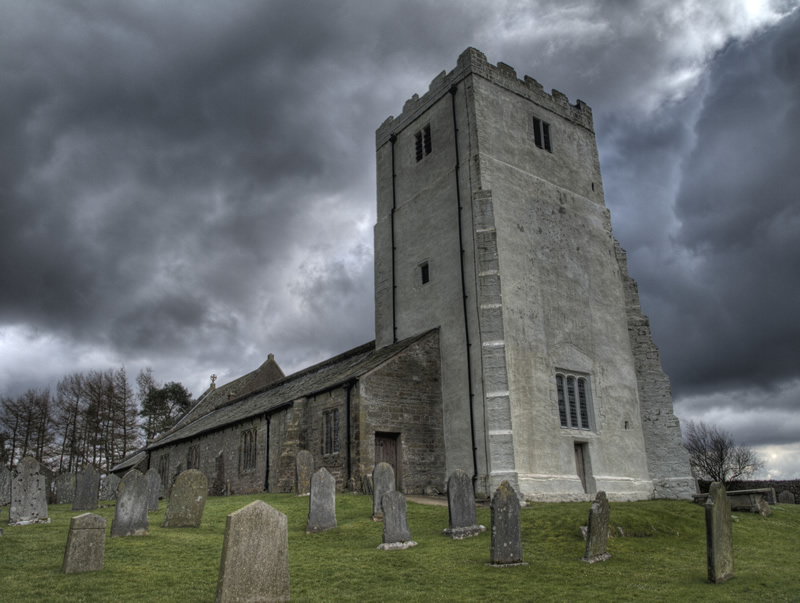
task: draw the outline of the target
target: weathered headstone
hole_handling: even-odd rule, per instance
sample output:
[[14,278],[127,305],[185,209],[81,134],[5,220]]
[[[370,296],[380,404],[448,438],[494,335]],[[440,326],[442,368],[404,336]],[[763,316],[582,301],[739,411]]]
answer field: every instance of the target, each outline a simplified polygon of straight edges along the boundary
[[199,527],[201,522],[208,489],[207,478],[200,470],[191,469],[181,473],[177,478],[171,490],[170,496],[164,518],[161,527],[165,528],[176,527]]
[[57,476],[54,481],[55,495],[55,504],[70,504],[74,502],[76,483],[76,477],[74,473],[71,472],[67,473],[63,473]]
[[160,473],[154,468],[149,468],[145,474],[148,492],[148,511],[157,511],[162,487]]
[[373,520],[378,521],[383,519],[381,500],[386,493],[394,490],[395,480],[394,471],[391,465],[385,461],[377,464],[373,470]]
[[592,563],[609,560],[611,556],[607,551],[607,543],[609,528],[610,507],[605,491],[599,491],[596,496],[595,500],[592,504],[589,512],[588,525],[585,554],[581,561]]
[[86,511],[97,509],[98,503],[100,480],[100,476],[92,464],[87,464],[83,471],[76,474],[76,479],[75,496],[73,502],[72,510],[75,511],[81,510]]
[[44,465],[39,465],[39,474],[45,478],[45,484],[46,500],[48,504],[55,504],[55,496],[54,483],[55,475],[53,471]]
[[288,523],[285,515],[260,500],[256,501],[227,516],[217,588],[216,601],[222,603],[237,601],[288,601],[290,596],[288,545]]
[[221,496],[227,494],[226,489],[225,469],[224,450],[221,450],[215,459],[215,472],[210,489],[210,494],[214,496]]
[[47,488],[45,476],[39,473],[40,464],[32,457],[27,456],[18,463],[16,470],[16,476],[13,477],[11,487],[11,502],[9,512],[9,525],[24,525],[36,523],[49,523],[47,500]]
[[105,538],[106,519],[100,515],[88,513],[71,518],[67,542],[62,567],[62,573],[74,573],[98,571],[103,570]]
[[781,492],[778,496],[778,502],[781,504],[795,504],[795,495],[790,491],[786,490]]
[[462,470],[458,469],[449,476],[447,492],[448,496],[449,526],[442,533],[455,539],[462,539],[477,535],[486,530],[484,526],[477,524],[476,512],[473,488],[471,478]]
[[394,550],[410,548],[418,544],[412,540],[407,521],[407,507],[405,498],[402,493],[394,490],[386,493],[382,498],[383,522],[383,543],[377,547],[381,550]]
[[710,485],[705,507],[708,577],[709,582],[718,584],[724,582],[733,577],[734,573],[733,558],[732,525],[730,506],[724,485],[718,482],[714,482]]
[[311,481],[308,521],[306,529],[307,533],[324,531],[336,527],[335,502],[335,478],[323,467],[313,474]]
[[100,492],[100,501],[107,501],[114,500],[116,496],[116,490],[121,480],[117,475],[109,473],[101,479]]
[[314,472],[314,463],[312,454],[306,450],[302,450],[297,453],[295,464],[296,466],[296,495],[303,496],[310,494],[311,482],[312,476]]
[[499,566],[504,565],[517,565],[522,564],[521,529],[520,502],[512,486],[506,481],[502,481],[492,498],[491,505],[491,565]]
[[120,483],[117,490],[115,514],[111,527],[111,537],[139,536],[148,534],[149,527],[148,510],[148,491],[146,477],[139,471],[135,469],[126,474]]
[[10,470],[4,465],[0,465],[0,507],[7,506],[11,503],[11,493],[12,475]]

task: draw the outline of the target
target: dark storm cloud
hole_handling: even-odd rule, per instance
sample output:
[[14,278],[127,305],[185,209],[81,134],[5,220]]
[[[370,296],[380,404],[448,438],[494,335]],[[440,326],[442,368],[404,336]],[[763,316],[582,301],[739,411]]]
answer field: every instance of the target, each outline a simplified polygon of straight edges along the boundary
[[[694,130],[695,144],[683,163],[674,211],[678,223],[671,249],[674,263],[660,274],[653,270],[641,280],[649,301],[655,299],[660,320],[654,324],[676,393],[686,395],[760,384],[768,401],[772,396],[768,393],[786,381],[798,377],[797,350],[800,328],[795,318],[800,286],[797,276],[800,254],[795,238],[800,230],[800,209],[797,203],[800,175],[795,165],[800,152],[800,21],[796,15],[782,23],[775,35],[729,46],[714,62],[707,84],[707,92]],[[737,407],[736,398],[731,397],[730,406]]]

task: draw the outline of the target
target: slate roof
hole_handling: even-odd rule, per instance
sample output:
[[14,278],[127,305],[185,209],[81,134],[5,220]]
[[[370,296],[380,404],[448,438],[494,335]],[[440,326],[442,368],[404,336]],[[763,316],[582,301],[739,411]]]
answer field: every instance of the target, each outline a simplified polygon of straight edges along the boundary
[[[167,433],[149,445],[149,451],[231,425],[290,404],[295,400],[337,387],[366,374],[428,335],[430,331],[377,350],[373,341],[268,385],[263,388],[231,400],[198,417],[188,421],[183,419]],[[198,408],[199,403],[189,413]]]
[[124,469],[131,468],[137,465],[146,458],[147,453],[145,448],[142,448],[133,453],[111,469],[109,473],[115,473]]

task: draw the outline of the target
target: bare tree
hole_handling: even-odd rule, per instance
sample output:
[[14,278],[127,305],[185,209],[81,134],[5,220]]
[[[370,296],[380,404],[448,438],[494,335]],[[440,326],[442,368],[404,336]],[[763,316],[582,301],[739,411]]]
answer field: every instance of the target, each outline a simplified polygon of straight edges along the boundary
[[683,444],[689,454],[690,463],[697,477],[708,479],[726,484],[744,477],[748,477],[763,467],[764,463],[755,451],[744,445],[737,445],[730,433],[715,426],[710,426],[701,421],[685,421],[684,425]]

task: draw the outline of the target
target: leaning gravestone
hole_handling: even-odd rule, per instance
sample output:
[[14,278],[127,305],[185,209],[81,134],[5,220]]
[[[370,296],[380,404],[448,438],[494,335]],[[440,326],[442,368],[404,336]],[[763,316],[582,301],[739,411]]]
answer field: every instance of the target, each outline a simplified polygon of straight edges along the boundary
[[161,525],[162,528],[180,527],[200,527],[204,508],[208,491],[207,477],[200,470],[191,469],[180,473],[172,487],[164,519]]
[[296,459],[296,494],[299,496],[305,496],[310,494],[311,483],[311,479],[314,472],[314,463],[312,454],[306,450],[302,450],[298,452]]
[[257,500],[227,516],[217,588],[216,601],[222,603],[237,601],[288,601],[290,596],[289,581],[288,526],[287,516],[261,501]]
[[98,503],[100,480],[100,476],[92,464],[87,464],[83,471],[76,475],[76,479],[75,496],[73,502],[72,510],[75,511],[79,510],[86,511],[97,509]]
[[76,477],[74,473],[70,472],[71,473],[63,473],[57,476],[54,481],[55,493],[55,504],[70,504],[74,502],[76,483]]
[[333,528],[337,526],[335,511],[335,479],[323,466],[311,477],[311,487],[309,505],[309,510],[306,533],[319,532]]
[[592,563],[609,560],[611,556],[607,551],[607,543],[609,528],[610,507],[605,491],[599,491],[590,509],[588,521],[588,531],[586,539],[586,547],[584,556],[581,561]]
[[101,515],[87,513],[71,518],[67,542],[62,567],[62,573],[77,573],[103,570],[106,521]]
[[502,481],[491,500],[491,559],[490,564],[494,566],[522,565],[521,528],[520,504],[516,493],[511,485],[506,481]]
[[127,473],[120,483],[117,490],[115,514],[111,527],[111,537],[139,536],[148,534],[149,526],[147,499],[148,493],[146,477],[139,471],[135,469]]
[[455,539],[462,539],[477,535],[486,530],[484,526],[477,524],[474,495],[471,478],[462,470],[458,469],[448,478],[448,497],[449,527],[442,533]]
[[391,465],[385,462],[380,462],[373,470],[373,520],[378,521],[383,519],[381,499],[386,493],[395,489],[395,480],[394,471]]
[[117,488],[121,480],[116,474],[108,474],[101,479],[100,492],[100,501],[109,501],[115,499]]
[[394,490],[385,494],[382,498],[383,522],[383,543],[377,547],[381,550],[394,550],[410,548],[418,544],[412,540],[407,521],[407,507],[405,499],[402,493]]
[[11,490],[11,501],[9,513],[9,525],[24,525],[36,523],[49,523],[47,501],[47,488],[45,476],[39,473],[40,465],[33,457],[27,456],[17,465],[16,476],[12,479]]
[[726,581],[734,576],[733,557],[732,526],[730,506],[724,485],[718,482],[714,482],[710,485],[705,507],[708,577],[709,582],[718,584]]
[[11,499],[11,493],[12,475],[10,470],[3,465],[0,465],[0,508],[10,505]]
[[781,504],[795,504],[795,498],[794,494],[790,491],[786,490],[781,492],[778,496],[778,502]]
[[148,494],[148,511],[158,511],[159,497],[161,493],[161,477],[156,468],[149,468],[145,474],[147,482]]

